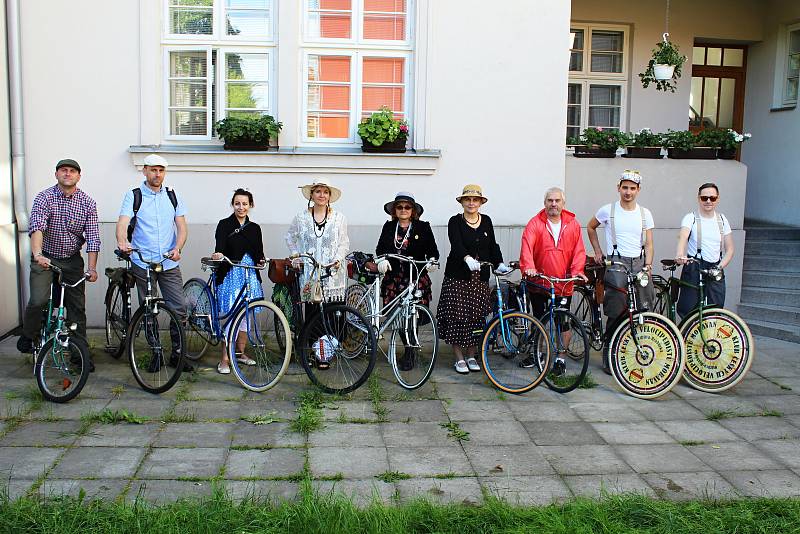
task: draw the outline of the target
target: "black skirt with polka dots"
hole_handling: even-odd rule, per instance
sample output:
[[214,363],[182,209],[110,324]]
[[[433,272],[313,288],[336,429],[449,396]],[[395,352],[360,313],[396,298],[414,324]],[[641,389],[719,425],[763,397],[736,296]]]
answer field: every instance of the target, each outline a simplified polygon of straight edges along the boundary
[[437,321],[439,332],[439,338],[448,344],[466,347],[473,347],[480,344],[486,317],[490,312],[490,292],[488,283],[480,280],[480,272],[473,272],[470,280],[461,280],[445,276],[437,309]]

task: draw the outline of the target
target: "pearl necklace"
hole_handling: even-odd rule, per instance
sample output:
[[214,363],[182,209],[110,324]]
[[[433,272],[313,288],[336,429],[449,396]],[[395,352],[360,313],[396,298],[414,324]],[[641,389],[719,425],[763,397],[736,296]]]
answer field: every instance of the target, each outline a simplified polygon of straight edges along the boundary
[[473,222],[469,221],[464,213],[462,216],[467,224],[471,227],[474,228],[480,225],[481,217],[480,213],[478,213],[478,215],[477,219]]
[[411,229],[412,225],[410,222],[407,228],[405,234],[402,239],[398,239],[398,235],[400,230],[401,230],[399,220],[396,225],[396,229],[394,237],[394,244],[398,254],[399,254],[402,249],[403,244],[407,242]]

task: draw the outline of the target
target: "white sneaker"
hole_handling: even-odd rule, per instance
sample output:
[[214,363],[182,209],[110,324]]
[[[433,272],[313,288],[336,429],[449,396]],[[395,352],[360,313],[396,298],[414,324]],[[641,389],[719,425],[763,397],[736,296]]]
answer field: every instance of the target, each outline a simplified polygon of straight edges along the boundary
[[467,364],[464,360],[460,360],[455,363],[455,371],[461,374],[467,374],[469,373],[469,369]]
[[481,370],[481,369],[478,363],[475,358],[470,358],[466,360],[466,361],[469,371],[471,371],[476,372]]

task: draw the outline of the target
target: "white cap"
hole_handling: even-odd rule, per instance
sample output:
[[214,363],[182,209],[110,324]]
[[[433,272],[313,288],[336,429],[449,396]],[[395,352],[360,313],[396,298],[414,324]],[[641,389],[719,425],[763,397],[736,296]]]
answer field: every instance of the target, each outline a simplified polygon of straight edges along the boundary
[[166,159],[156,154],[150,154],[144,158],[143,163],[146,166],[160,166],[165,168],[169,167]]
[[622,183],[622,181],[630,181],[638,185],[642,182],[642,177],[638,170],[631,170],[625,169],[621,175],[618,181],[618,185]]

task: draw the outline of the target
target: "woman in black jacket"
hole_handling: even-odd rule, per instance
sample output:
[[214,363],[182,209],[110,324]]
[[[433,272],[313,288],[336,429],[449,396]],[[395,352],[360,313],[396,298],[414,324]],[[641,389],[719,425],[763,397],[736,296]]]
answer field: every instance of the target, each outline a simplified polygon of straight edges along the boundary
[[[219,221],[215,233],[215,251],[212,255],[212,259],[219,260],[225,256],[235,263],[250,265],[263,265],[265,261],[261,229],[258,224],[251,222],[248,216],[249,210],[254,207],[253,195],[247,190],[239,188],[235,191],[231,201],[233,212],[230,216]],[[230,266],[227,262],[222,262],[216,272],[218,314],[222,317],[230,312],[240,292],[245,285],[249,284],[249,299],[263,298],[260,273],[256,270]],[[255,365],[255,361],[249,358],[244,352],[247,341],[246,331],[239,331],[236,338],[236,356],[239,363],[245,365]],[[230,366],[226,345],[223,341],[221,360],[216,369],[221,374],[230,374]],[[246,328],[245,322],[241,324]]]
[[486,316],[491,312],[489,285],[489,266],[481,267],[480,261],[490,262],[500,271],[507,271],[499,246],[496,241],[491,218],[480,213],[480,207],[488,201],[479,185],[470,184],[465,186],[461,195],[455,199],[463,206],[463,212],[450,218],[448,225],[448,234],[451,250],[448,256],[437,314],[440,339],[453,346],[455,357],[455,368],[458,373],[466,374],[470,371],[481,371],[474,354],[480,342],[480,336],[474,332],[482,332]]

